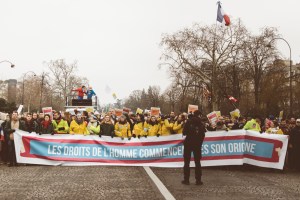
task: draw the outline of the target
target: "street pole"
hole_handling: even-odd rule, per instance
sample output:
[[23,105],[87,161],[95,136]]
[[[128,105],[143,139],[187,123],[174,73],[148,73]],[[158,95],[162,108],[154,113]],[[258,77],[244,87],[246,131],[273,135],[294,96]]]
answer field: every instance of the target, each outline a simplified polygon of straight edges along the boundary
[[282,40],[288,45],[289,49],[290,64],[289,67],[289,107],[290,105],[289,110],[289,116],[292,116],[293,112],[293,102],[292,98],[293,100],[292,82],[292,53],[290,45],[284,38],[279,37],[277,38],[273,38],[269,43],[267,46],[271,46],[271,42],[278,39],[278,40]]

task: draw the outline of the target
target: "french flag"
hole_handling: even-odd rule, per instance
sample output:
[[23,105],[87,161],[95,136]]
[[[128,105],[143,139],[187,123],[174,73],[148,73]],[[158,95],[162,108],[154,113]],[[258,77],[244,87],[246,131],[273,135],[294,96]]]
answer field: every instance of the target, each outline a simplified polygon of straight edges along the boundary
[[238,100],[232,96],[228,95],[228,98],[231,102],[236,103]]
[[223,23],[224,20],[225,22],[225,26],[229,26],[230,24],[230,19],[228,15],[226,14],[225,13],[221,6],[221,2],[219,1],[216,3],[218,4],[217,19],[218,22]]

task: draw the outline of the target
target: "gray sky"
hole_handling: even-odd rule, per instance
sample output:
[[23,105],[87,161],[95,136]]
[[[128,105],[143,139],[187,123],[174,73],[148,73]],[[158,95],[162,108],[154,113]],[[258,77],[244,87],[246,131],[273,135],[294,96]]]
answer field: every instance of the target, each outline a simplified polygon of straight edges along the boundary
[[[48,68],[42,62],[63,58],[69,63],[77,59],[79,66],[78,74],[87,77],[99,97],[102,103],[113,102],[111,93],[115,92],[120,99],[129,95],[132,90],[146,88],[150,85],[159,85],[163,91],[170,82],[166,71],[158,69],[159,60],[162,50],[159,45],[163,33],[171,33],[197,22],[204,24],[214,24],[216,20],[217,8],[215,0],[97,0],[1,0],[0,5],[0,60],[11,60],[17,67],[11,70],[7,64],[1,63],[0,79],[19,78],[26,72],[30,70],[40,73]],[[241,18],[246,27],[254,33],[258,33],[261,27],[269,26],[278,27],[280,34],[291,44],[293,61],[298,63],[300,59],[300,33],[298,11],[299,13],[300,0],[222,0],[223,8],[232,19]],[[284,56],[288,58],[288,46],[284,43],[278,40],[278,47],[282,52]],[[113,92],[107,94],[105,90],[107,84]]]

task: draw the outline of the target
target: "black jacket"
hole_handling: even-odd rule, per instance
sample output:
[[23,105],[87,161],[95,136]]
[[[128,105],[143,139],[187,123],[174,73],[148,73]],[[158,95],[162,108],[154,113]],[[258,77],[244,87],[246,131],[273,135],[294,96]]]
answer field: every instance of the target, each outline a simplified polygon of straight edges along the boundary
[[41,134],[53,134],[54,130],[53,124],[51,123],[49,124],[47,128],[43,126],[43,122],[41,122],[39,126],[39,131],[37,131]]
[[[11,120],[7,122],[6,123],[4,129],[4,134],[7,134],[9,137],[9,133],[10,134],[14,132],[15,132],[15,130],[11,128]],[[19,121],[19,130],[24,130],[24,121],[20,120]]]
[[184,142],[185,144],[196,145],[201,145],[204,139],[206,130],[204,125],[199,117],[193,117],[189,119],[188,119],[184,127],[183,131],[183,135],[186,135],[186,138]]
[[112,124],[103,123],[101,124],[100,125],[100,135],[109,136],[113,136],[115,135],[114,130],[114,125]]
[[32,121],[25,121],[24,124],[24,131],[26,131],[30,133],[33,132],[39,133],[39,127],[38,123],[34,120],[30,120]]

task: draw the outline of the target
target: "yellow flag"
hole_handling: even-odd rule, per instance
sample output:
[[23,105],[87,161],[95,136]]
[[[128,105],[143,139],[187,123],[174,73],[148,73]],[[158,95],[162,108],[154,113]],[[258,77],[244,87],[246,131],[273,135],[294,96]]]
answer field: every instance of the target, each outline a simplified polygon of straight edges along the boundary
[[112,95],[114,99],[117,99],[116,93],[113,93]]

